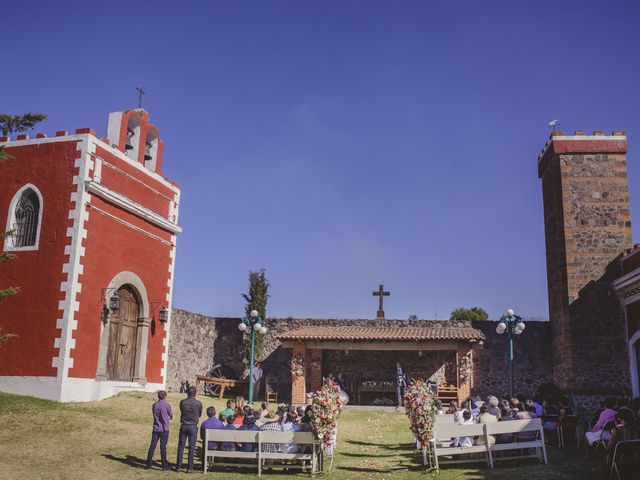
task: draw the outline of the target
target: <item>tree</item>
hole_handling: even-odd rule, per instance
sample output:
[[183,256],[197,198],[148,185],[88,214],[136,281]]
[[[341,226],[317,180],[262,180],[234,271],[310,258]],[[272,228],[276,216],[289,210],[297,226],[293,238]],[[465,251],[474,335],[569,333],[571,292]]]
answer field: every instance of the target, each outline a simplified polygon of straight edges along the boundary
[[[19,290],[19,287],[9,287],[0,289],[0,303],[2,302],[3,298],[17,294]],[[2,333],[2,328],[0,325],[0,346],[7,341],[12,337],[15,337],[16,335],[9,333]],[[15,256],[9,253],[0,253],[0,263],[13,259]],[[11,233],[9,232],[5,232],[0,235],[2,241]]]
[[461,320],[472,321],[476,320],[485,321],[489,319],[487,312],[481,307],[476,307],[468,308],[460,307],[462,308],[457,308],[452,311],[450,316],[450,320]]
[[40,113],[26,113],[23,115],[0,114],[0,130],[3,136],[6,136],[12,133],[23,132],[32,128],[37,124],[47,118],[47,115]]
[[[23,132],[32,128],[37,124],[47,118],[47,114],[37,113],[26,113],[22,115],[0,114],[0,130],[3,136],[6,136],[12,133]],[[5,152],[4,146],[0,146],[0,161],[6,160],[11,157]]]
[[[270,285],[266,277],[266,270],[261,268],[258,272],[249,272],[249,294],[241,294],[246,302],[245,313],[248,316],[252,310],[258,311],[258,315],[266,324],[266,312],[267,302],[269,297],[268,293],[268,289]],[[264,335],[256,334],[254,340],[254,355],[255,361],[262,361],[264,354]],[[245,335],[245,362],[248,366],[250,359],[250,335]]]

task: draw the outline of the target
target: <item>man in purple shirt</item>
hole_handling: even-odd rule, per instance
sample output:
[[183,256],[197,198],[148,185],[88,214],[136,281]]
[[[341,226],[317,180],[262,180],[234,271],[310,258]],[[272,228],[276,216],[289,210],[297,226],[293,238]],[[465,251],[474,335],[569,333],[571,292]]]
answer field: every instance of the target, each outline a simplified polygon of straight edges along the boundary
[[166,400],[167,394],[163,389],[157,392],[158,400],[152,405],[153,427],[151,441],[148,452],[146,464],[147,469],[151,468],[153,456],[159,439],[160,441],[160,447],[162,466],[163,470],[169,470],[166,453],[166,447],[169,435],[170,421],[173,418],[171,406]]
[[[207,408],[206,412],[208,419],[201,424],[200,431],[200,435],[203,442],[203,447],[205,441],[207,429],[223,429],[224,425],[216,416],[216,412],[215,407],[211,406]],[[215,442],[209,442],[208,449],[217,449]]]

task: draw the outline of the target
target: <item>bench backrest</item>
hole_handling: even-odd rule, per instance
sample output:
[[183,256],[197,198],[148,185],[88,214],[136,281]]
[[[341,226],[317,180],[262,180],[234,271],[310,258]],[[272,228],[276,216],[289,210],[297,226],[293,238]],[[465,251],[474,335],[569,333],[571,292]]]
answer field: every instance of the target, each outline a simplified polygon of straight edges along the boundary
[[243,430],[237,430],[235,431],[231,430],[207,429],[205,434],[207,442],[220,442],[257,443],[259,431]]
[[278,444],[282,443],[287,444],[310,444],[317,443],[317,441],[311,432],[286,432],[260,431],[260,443],[274,443]]
[[463,437],[480,436],[485,434],[484,427],[485,424],[471,424],[465,425],[454,423],[441,423],[434,426],[434,433],[437,438]]
[[232,430],[206,429],[206,442],[226,442],[249,443],[254,443],[299,444],[309,444],[318,443],[318,441],[311,432],[276,432],[268,431]]
[[444,414],[440,415],[436,415],[435,418],[435,422],[436,424],[443,423],[454,423],[455,421],[455,415],[453,414]]
[[487,423],[487,432],[489,435],[509,433],[516,433],[542,430],[542,423],[540,418],[535,419],[513,420],[500,421],[493,423]]

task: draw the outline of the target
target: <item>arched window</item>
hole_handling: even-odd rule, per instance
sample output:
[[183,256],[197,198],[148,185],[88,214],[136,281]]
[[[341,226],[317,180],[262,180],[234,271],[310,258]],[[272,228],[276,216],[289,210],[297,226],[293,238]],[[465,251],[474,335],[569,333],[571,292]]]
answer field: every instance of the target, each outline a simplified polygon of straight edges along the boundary
[[42,198],[40,193],[36,187],[32,185],[26,185],[17,192],[12,201],[10,207],[7,225],[7,229],[10,233],[5,240],[5,250],[36,250],[38,247],[40,228],[42,213]]

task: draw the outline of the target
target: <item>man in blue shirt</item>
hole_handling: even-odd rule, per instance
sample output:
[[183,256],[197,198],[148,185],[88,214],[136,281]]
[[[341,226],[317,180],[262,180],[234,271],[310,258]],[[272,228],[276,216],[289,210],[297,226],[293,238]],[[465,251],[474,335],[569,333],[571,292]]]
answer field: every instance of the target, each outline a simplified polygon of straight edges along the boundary
[[197,438],[199,420],[203,409],[202,403],[196,399],[196,388],[192,386],[188,389],[187,398],[180,401],[180,409],[181,413],[180,422],[181,423],[179,437],[176,466],[176,471],[179,471],[182,465],[184,449],[188,438],[189,443],[188,454],[188,466],[187,473],[193,473],[195,445]]
[[153,423],[153,427],[151,441],[148,451],[146,466],[147,469],[151,468],[153,456],[159,439],[162,465],[163,470],[169,470],[166,453],[166,447],[169,435],[170,420],[173,418],[171,406],[166,400],[167,394],[163,389],[157,392],[158,400],[152,405]]
[[[208,419],[201,423],[200,434],[204,446],[206,435],[206,429],[223,429],[224,425],[216,416],[216,412],[215,407],[211,406],[207,408],[206,412]],[[216,449],[217,447],[215,442],[209,442],[208,449]]]

